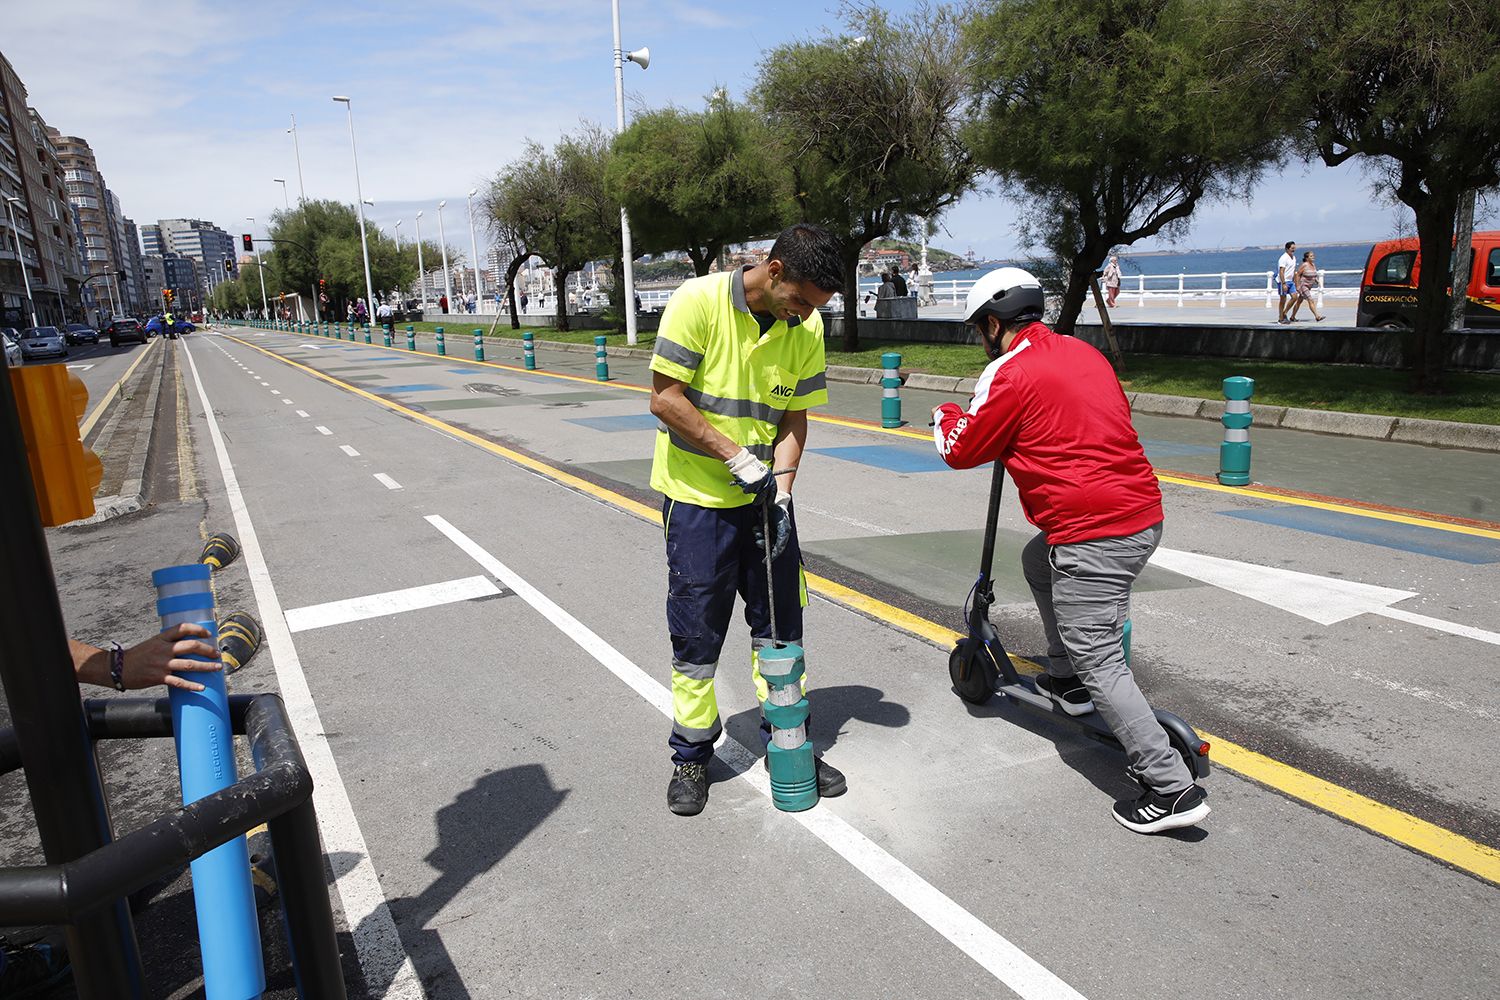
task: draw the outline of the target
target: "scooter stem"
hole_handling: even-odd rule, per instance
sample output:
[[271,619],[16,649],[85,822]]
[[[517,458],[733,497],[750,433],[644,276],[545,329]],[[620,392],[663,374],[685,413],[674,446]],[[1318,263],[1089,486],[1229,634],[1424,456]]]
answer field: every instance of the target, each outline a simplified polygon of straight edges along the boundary
[[982,549],[981,564],[981,578],[987,582],[990,579],[997,531],[998,511],[1002,494],[1005,472],[1003,464],[997,459],[994,463],[994,467]]

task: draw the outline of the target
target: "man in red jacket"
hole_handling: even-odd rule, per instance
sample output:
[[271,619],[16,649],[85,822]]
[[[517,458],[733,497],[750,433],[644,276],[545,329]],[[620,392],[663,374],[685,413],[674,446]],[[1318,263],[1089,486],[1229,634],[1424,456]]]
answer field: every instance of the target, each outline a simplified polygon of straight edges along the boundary
[[1093,347],[1071,337],[1059,336],[1040,322],[1045,303],[1039,281],[1021,268],[1001,268],[983,275],[968,295],[965,321],[977,330],[991,362],[979,379],[968,409],[947,402],[933,410],[935,446],[951,468],[969,468],[999,460],[1016,485],[1025,517],[1042,531],[1024,547],[1023,568],[1037,604],[1048,642],[1048,671],[1036,678],[1036,687],[1072,716],[1099,710],[1127,753],[1129,772],[1144,788],[1140,799],[1116,802],[1113,814],[1123,826],[1144,834],[1194,825],[1209,813],[1205,793],[1167,739],[1126,664],[1122,642],[1132,585],[1161,540],[1163,513],[1159,486],[1131,422],[1129,405],[1109,363]]

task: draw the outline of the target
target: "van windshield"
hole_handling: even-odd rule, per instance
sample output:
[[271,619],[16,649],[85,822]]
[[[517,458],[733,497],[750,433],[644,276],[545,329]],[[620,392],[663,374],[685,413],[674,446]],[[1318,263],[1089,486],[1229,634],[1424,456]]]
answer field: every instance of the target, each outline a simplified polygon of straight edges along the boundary
[[1409,284],[1416,256],[1416,250],[1405,250],[1388,254],[1377,264],[1373,274],[1373,281],[1378,284]]

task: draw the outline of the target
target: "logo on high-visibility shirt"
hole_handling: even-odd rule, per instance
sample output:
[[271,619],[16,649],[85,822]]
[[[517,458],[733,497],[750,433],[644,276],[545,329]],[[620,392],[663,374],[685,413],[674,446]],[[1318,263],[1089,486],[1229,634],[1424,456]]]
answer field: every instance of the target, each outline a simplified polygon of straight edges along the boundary
[[793,389],[789,386],[779,385],[772,388],[771,395],[778,397],[790,397],[793,393]]

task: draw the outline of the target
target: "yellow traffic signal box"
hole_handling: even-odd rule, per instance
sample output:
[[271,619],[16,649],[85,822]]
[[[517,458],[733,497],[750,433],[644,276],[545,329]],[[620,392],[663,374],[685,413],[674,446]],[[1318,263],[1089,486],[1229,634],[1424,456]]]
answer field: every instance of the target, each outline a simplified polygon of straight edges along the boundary
[[62,365],[43,365],[9,369],[39,509],[45,526],[56,526],[95,514],[93,495],[102,478],[102,462],[92,451],[84,447],[79,436],[79,423],[88,402],[88,392],[81,380]]

